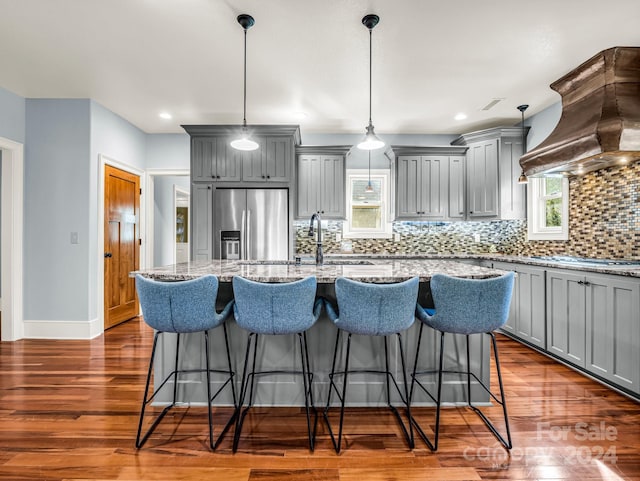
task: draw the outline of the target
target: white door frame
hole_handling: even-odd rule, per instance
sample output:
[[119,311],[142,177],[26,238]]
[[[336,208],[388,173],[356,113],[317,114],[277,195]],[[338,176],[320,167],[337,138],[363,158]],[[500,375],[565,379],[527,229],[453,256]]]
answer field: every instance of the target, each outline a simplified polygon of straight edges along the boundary
[[[102,154],[98,154],[98,207],[97,217],[98,221],[97,250],[97,293],[98,325],[99,333],[92,333],[92,338],[104,331],[104,246],[105,242],[104,221],[104,212],[105,178],[104,173],[106,164],[124,171],[131,173],[140,177],[140,186],[142,193],[140,200],[140,220],[139,228],[143,246],[146,242],[145,229],[145,222],[146,218],[145,207],[145,196],[146,188],[144,171],[130,165],[119,162]],[[147,260],[145,257],[145,248],[140,249],[140,259],[139,266],[141,270],[147,266]]]
[[24,199],[23,195],[24,163],[24,148],[23,144],[0,137],[0,149],[2,153],[1,204],[1,247],[0,252],[1,274],[1,291],[0,295],[2,315],[2,341],[13,341],[23,338],[24,334],[23,311],[23,219]]
[[[147,169],[145,180],[147,194],[145,198],[146,220],[145,225],[145,236],[146,242],[143,240],[143,247],[145,251],[145,256],[148,261],[148,266],[153,266],[154,250],[153,246],[154,242],[154,190],[154,180],[156,176],[190,176],[190,169]],[[174,247],[174,257],[175,255],[175,245]]]

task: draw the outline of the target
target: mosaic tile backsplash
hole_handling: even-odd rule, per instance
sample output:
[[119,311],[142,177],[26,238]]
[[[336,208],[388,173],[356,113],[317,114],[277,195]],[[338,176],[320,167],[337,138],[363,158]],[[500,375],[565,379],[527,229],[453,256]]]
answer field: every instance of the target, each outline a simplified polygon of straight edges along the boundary
[[[400,235],[400,240],[388,239],[351,239],[353,254],[416,254],[483,253],[494,252],[512,255],[571,255],[583,257],[625,259],[640,259],[640,162],[627,166],[613,167],[570,179],[570,229],[568,241],[528,241],[526,220],[471,222],[393,222],[393,232]],[[342,221],[329,221],[323,229],[323,247],[326,254],[341,253],[341,243],[336,241],[336,234],[342,233]],[[309,222],[299,221],[296,225],[296,253],[314,255],[316,241],[308,236]],[[480,240],[476,243],[477,234]]]

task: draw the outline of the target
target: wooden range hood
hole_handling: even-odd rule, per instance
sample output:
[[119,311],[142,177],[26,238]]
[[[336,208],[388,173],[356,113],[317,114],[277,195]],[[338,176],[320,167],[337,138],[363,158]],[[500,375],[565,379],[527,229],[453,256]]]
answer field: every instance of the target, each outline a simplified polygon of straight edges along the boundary
[[614,47],[599,53],[549,86],[562,96],[562,115],[554,131],[541,144],[524,155],[519,161],[527,177],[558,173],[565,175],[576,175],[622,163],[640,160],[640,47]]

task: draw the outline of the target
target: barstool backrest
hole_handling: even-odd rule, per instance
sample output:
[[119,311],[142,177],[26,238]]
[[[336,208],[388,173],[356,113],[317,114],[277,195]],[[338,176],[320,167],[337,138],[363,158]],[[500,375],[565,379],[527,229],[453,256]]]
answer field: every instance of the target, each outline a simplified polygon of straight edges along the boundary
[[144,320],[147,324],[158,331],[176,333],[200,332],[218,326],[224,319],[216,313],[215,306],[219,283],[216,276],[208,275],[192,280],[173,282],[159,282],[136,275],[136,286]]
[[488,333],[503,326],[508,318],[514,280],[514,273],[510,272],[500,277],[484,279],[462,279],[439,274],[434,275],[429,283],[435,307],[435,314],[429,317],[428,325],[441,331],[464,334],[481,333]]
[[400,332],[411,326],[415,319],[415,313],[419,284],[419,278],[415,277],[403,282],[391,284],[377,284],[360,282],[341,277],[335,280],[335,288],[338,310],[336,326],[348,332],[366,335],[379,335],[383,336]]
[[316,277],[312,276],[301,280],[287,283],[265,283],[252,281],[241,277],[233,277],[234,307],[234,313],[237,324],[246,330],[260,334],[289,334],[303,332],[312,326],[317,319],[322,303],[316,303],[314,310],[317,282]]

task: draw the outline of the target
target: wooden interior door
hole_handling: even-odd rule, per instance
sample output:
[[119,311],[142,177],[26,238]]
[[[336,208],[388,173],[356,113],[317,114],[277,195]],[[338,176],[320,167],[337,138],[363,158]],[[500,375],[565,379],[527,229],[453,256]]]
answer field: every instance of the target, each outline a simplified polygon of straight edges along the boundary
[[135,280],[129,277],[129,272],[139,269],[139,222],[140,180],[138,176],[107,165],[105,169],[105,197],[104,230],[105,236],[104,269],[104,325],[106,329],[137,316],[139,312],[139,306],[135,288]]

